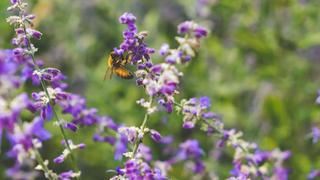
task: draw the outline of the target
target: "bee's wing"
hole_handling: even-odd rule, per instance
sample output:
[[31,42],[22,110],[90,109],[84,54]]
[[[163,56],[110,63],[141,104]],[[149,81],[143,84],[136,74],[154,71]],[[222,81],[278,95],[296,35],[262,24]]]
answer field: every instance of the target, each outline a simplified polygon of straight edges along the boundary
[[[112,68],[110,68],[108,67],[105,72],[104,79],[105,82],[108,72],[109,73],[109,77],[111,80],[112,76],[113,72],[112,74]],[[111,70],[110,71],[110,69],[111,69]]]
[[112,58],[111,54],[110,54],[107,60],[107,68],[105,72],[104,79],[105,82],[108,73],[110,73],[110,80],[112,77],[113,72],[111,71],[113,71],[112,64],[112,60],[113,62]]
[[133,73],[128,70],[124,67],[122,66],[118,66],[120,67],[114,68],[114,73],[118,75],[116,76],[118,76],[124,79],[132,79],[134,77]]

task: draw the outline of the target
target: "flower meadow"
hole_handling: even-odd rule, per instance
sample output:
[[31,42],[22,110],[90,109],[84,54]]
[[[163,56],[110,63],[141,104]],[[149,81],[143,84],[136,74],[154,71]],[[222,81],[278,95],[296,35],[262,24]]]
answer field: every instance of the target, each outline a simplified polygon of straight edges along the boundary
[[[287,93],[286,89],[292,90],[289,80],[296,87],[295,80],[301,82],[301,74],[308,71],[312,66],[299,61],[292,63],[286,61],[278,67],[273,67],[265,60],[269,57],[271,62],[282,53],[283,58],[296,59],[295,52],[304,57],[318,56],[319,47],[313,50],[300,48],[311,42],[318,43],[311,35],[300,47],[292,48],[294,43],[275,30],[275,36],[279,38],[279,44],[272,46],[275,40],[269,35],[270,28],[253,35],[231,23],[231,27],[238,28],[236,41],[242,49],[234,49],[230,39],[220,40],[228,45],[222,47],[215,33],[221,35],[235,32],[229,31],[215,31],[210,21],[212,14],[221,12],[232,13],[232,3],[225,1],[197,0],[192,8],[182,3],[180,7],[185,6],[190,18],[172,18],[178,14],[169,11],[175,8],[173,4],[167,7],[164,18],[174,19],[169,26],[175,32],[167,34],[168,38],[158,33],[154,22],[155,12],[145,18],[138,12],[126,11],[118,12],[103,19],[94,19],[92,7],[87,4],[88,19],[83,27],[72,24],[77,33],[64,32],[69,28],[69,24],[59,24],[54,15],[45,17],[57,8],[57,15],[68,2],[48,2],[20,0],[11,0],[6,2],[7,18],[1,20],[9,26],[8,48],[0,49],[0,134],[1,178],[16,179],[43,179],[58,180],[81,179],[143,180],[188,179],[218,179],[239,180],[258,179],[275,180],[298,179],[317,179],[320,175],[316,153],[320,130],[316,122],[319,117],[320,94],[310,90],[318,88],[316,83],[299,84],[300,92],[296,89]],[[73,79],[68,67],[79,73],[84,72],[87,67],[70,62],[60,62],[64,57],[60,50],[70,46],[74,54],[70,53],[70,59],[80,59],[85,57],[84,52],[96,54],[101,53],[99,68],[85,75],[94,85],[87,89],[87,93],[81,90],[81,83]],[[112,24],[109,29],[120,29],[115,37],[118,41],[99,53],[102,41],[97,38],[97,46],[90,47],[85,44],[95,44],[88,34],[72,42],[72,34],[82,33],[79,29],[84,28],[95,29],[95,23],[100,24],[111,17]],[[102,76],[108,56],[112,51],[115,56],[131,58],[120,67],[133,73],[135,78],[128,80],[117,77],[117,72],[110,67],[105,74],[111,73],[110,78],[104,81]],[[224,101],[228,102],[231,97],[235,98],[235,107],[244,102],[252,101],[250,108],[239,107],[240,114],[235,113],[235,108],[228,103],[215,103]],[[273,76],[279,77],[279,87],[266,80],[254,91],[259,77],[275,79]],[[245,57],[245,67],[240,68],[232,59],[241,55]],[[54,45],[53,59],[62,59],[55,61],[49,60],[50,56],[43,55],[42,51],[51,51],[47,44]],[[235,122],[228,119],[238,119],[234,114],[239,115],[239,119],[248,117],[249,120],[261,118],[258,122],[249,121]],[[41,22],[47,20],[58,27],[58,32],[51,26],[41,27]],[[300,120],[311,119],[316,121],[299,124],[292,122],[295,116]],[[247,16],[238,16],[245,24],[255,20]],[[206,69],[196,64],[207,63],[209,73],[192,69]],[[312,15],[312,4],[300,2],[302,7],[309,8]],[[305,107],[295,111],[295,105],[304,103]],[[270,46],[266,46],[259,40],[271,41]],[[287,114],[286,108],[291,108],[293,116]],[[104,10],[102,6],[96,9],[98,13]],[[230,17],[226,14],[223,19],[227,22]],[[247,80],[244,73],[252,73]],[[99,77],[95,78],[95,71],[99,71]],[[249,98],[249,93],[255,94],[254,98]],[[76,17],[70,9],[70,17]],[[52,38],[56,32],[58,39]],[[219,58],[226,59],[223,64]],[[213,58],[211,53],[218,55]],[[60,41],[55,46],[53,42]],[[259,73],[258,65],[262,68]]]

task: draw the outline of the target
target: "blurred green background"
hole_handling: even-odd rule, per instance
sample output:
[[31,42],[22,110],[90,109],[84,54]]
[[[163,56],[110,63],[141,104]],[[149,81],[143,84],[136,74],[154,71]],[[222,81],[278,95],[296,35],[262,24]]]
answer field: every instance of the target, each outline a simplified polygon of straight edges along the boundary
[[[35,25],[44,35],[41,41],[35,42],[39,50],[37,57],[44,60],[46,66],[60,68],[68,77],[69,91],[81,94],[87,98],[88,106],[97,108],[100,115],[109,115],[117,122],[132,125],[140,125],[145,111],[134,102],[145,95],[143,91],[135,86],[135,82],[115,78],[103,82],[106,55],[122,41],[122,30],[126,27],[118,23],[118,17],[125,12],[131,12],[136,15],[139,30],[147,30],[149,34],[147,41],[149,46],[158,50],[162,43],[167,42],[173,47],[177,45],[173,38],[177,35],[176,27],[181,21],[192,20],[210,29],[209,37],[202,41],[202,46],[198,56],[187,66],[181,68],[184,74],[181,86],[182,91],[178,99],[208,95],[212,100],[212,110],[222,115],[226,128],[235,128],[244,132],[244,139],[257,142],[265,151],[278,147],[282,150],[290,150],[293,155],[285,165],[291,169],[290,179],[305,179],[311,168],[320,168],[319,145],[313,145],[307,137],[311,130],[311,126],[320,123],[320,108],[315,105],[316,92],[320,85],[319,69],[320,61],[320,0],[208,0],[208,5],[202,5],[195,0],[164,0],[160,1],[142,0],[78,0],[74,1],[56,0],[32,0],[29,9],[38,16]],[[163,135],[174,135],[176,144],[190,138],[198,138],[206,152],[205,159],[208,171],[215,172],[222,180],[229,175],[232,151],[226,150],[222,159],[215,160],[210,152],[214,149],[215,138],[209,138],[197,128],[191,131],[181,130],[181,116],[158,113],[149,120],[150,127],[157,129]],[[102,179],[112,176],[105,171],[111,169],[122,163],[113,161],[113,149],[109,144],[93,143],[91,139],[94,127],[85,127],[75,134],[69,133],[75,142],[86,142],[87,150],[77,152],[78,162],[83,173],[83,179]],[[8,5],[7,0],[0,0],[0,48],[12,48],[10,41],[14,34],[12,28],[4,21],[8,14],[5,9]],[[52,159],[60,153],[62,148],[59,144],[61,137],[57,129],[50,123],[46,124],[54,135],[54,139],[45,143],[42,153],[46,158]],[[189,179],[191,175],[183,171],[183,165],[176,165],[169,175],[173,179]],[[1,156],[0,171],[0,179],[4,178],[5,169],[13,162]],[[154,157],[161,159],[165,158],[153,142],[147,139],[144,143],[152,147]],[[68,162],[63,165],[55,165],[51,162],[51,167],[60,172],[71,166]],[[161,58],[156,54],[152,61],[161,62]]]

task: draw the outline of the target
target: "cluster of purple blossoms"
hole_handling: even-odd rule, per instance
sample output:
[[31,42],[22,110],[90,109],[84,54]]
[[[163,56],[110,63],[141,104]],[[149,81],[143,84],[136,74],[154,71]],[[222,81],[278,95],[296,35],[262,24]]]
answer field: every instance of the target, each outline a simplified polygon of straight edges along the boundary
[[[125,13],[119,17],[119,21],[121,24],[125,24],[127,25],[127,29],[123,31],[123,36],[124,40],[121,44],[119,49],[115,48],[114,50],[116,54],[121,55],[126,54],[132,57],[131,61],[134,65],[135,64],[137,63],[142,64],[150,59],[150,55],[154,53],[154,49],[150,48],[145,44],[144,39],[147,35],[147,33],[145,32],[138,32],[136,24],[135,25],[136,18],[133,14],[129,13]],[[137,62],[141,60],[143,61],[141,62]]]
[[[118,131],[119,136],[116,144],[120,147],[122,147],[121,151],[123,155],[129,158],[129,159],[125,165],[125,168],[118,171],[118,175],[113,178],[116,179],[121,179],[121,177],[132,179],[161,179],[159,176],[159,170],[155,169],[150,171],[150,167],[145,165],[149,162],[151,155],[148,155],[148,148],[141,144],[144,135],[148,133],[153,140],[160,143],[167,143],[162,140],[162,136],[155,130],[146,128],[145,126],[148,116],[158,110],[158,107],[152,104],[154,98],[157,98],[157,102],[170,113],[173,111],[174,97],[178,92],[179,79],[183,74],[176,69],[175,64],[184,63],[190,60],[195,54],[199,47],[199,39],[207,35],[207,32],[199,33],[203,28],[193,23],[193,27],[187,31],[178,33],[183,34],[188,34],[191,36],[184,38],[177,38],[180,46],[176,49],[169,49],[168,45],[161,46],[160,54],[165,57],[165,62],[163,63],[153,65],[150,60],[150,57],[142,54],[150,54],[148,50],[138,51],[138,48],[134,50],[133,46],[140,46],[141,50],[145,48],[144,39],[145,32],[137,34],[135,23],[136,18],[130,13],[124,13],[119,19],[121,24],[127,24],[128,28],[123,32],[125,40],[120,47],[123,52],[128,52],[133,54],[133,57],[144,57],[146,61],[138,62],[136,74],[137,80],[137,85],[145,88],[146,93],[149,97],[149,101],[141,99],[136,102],[148,110],[141,127],[119,127]],[[172,164],[190,159],[191,155],[195,155],[191,159],[195,161],[193,169],[196,172],[201,172],[204,166],[196,149],[199,149],[197,141],[189,140],[180,146],[180,150],[177,156],[165,162],[157,162],[164,167],[168,167]],[[133,150],[128,152],[126,148],[128,144],[133,144]],[[165,177],[167,168],[160,168],[162,171],[163,179]],[[147,167],[149,173],[147,173],[143,170]],[[133,58],[133,62],[137,62],[136,59]],[[114,50],[123,53],[117,49]],[[194,152],[189,152],[194,149]],[[142,174],[146,176],[141,177]]]
[[233,160],[234,169],[230,172],[232,176],[230,179],[236,178],[241,179],[255,178],[269,179],[267,178],[284,180],[288,179],[289,170],[283,167],[283,162],[290,157],[291,153],[288,151],[281,152],[280,150],[276,149],[269,151],[261,151],[257,144],[248,142],[242,139],[242,133],[232,129],[230,130],[223,130],[223,134],[221,138],[217,143],[217,147],[222,147],[225,145],[231,146],[235,151],[234,155]]
[[172,150],[171,154],[176,154],[170,159],[163,161],[154,161],[154,168],[151,168],[152,156],[150,148],[142,144],[140,144],[136,154],[134,158],[131,158],[125,163],[124,168],[116,168],[117,175],[111,179],[118,180],[122,178],[129,179],[140,179],[153,180],[153,179],[162,180],[167,179],[167,174],[171,167],[182,162],[187,166],[185,167],[195,173],[199,174],[204,172],[205,168],[204,164],[201,159],[204,155],[204,151],[200,148],[199,143],[197,140],[190,139],[180,144],[178,150]]
[[200,47],[200,39],[207,36],[208,32],[205,28],[197,24],[192,21],[186,21],[178,25],[178,32],[180,35],[184,35],[184,37],[176,37],[177,42],[179,43],[179,47],[176,49],[170,49],[168,44],[163,44],[159,51],[160,55],[165,57],[165,62],[169,64],[182,64],[188,62],[193,58]]
[[111,178],[111,180],[131,179],[133,180],[137,179],[146,180],[163,180],[167,179],[162,173],[160,169],[156,168],[151,168],[150,165],[146,162],[140,159],[130,159],[125,163],[125,167],[122,169],[118,168],[117,171],[117,175]]
[[21,113],[24,111],[28,111],[32,112],[33,108],[33,104],[26,93],[20,93],[19,90],[25,81],[29,77],[24,74],[25,69],[30,67],[30,59],[25,56],[17,56],[14,52],[14,50],[1,50],[0,53],[0,148],[1,146],[1,141],[3,133],[10,143],[10,148],[6,155],[15,160],[14,167],[7,169],[7,175],[12,177],[19,178],[20,176],[28,178],[29,177],[31,178],[38,174],[25,171],[26,167],[30,167],[31,171],[32,159],[35,149],[41,148],[41,142],[47,140],[51,137],[50,133],[43,128],[44,123],[43,119],[36,117],[29,123],[27,122],[22,122],[21,117]]
[[[69,171],[61,173],[59,175],[48,169],[48,160],[43,161],[38,150],[41,146],[41,142],[50,138],[50,133],[43,128],[45,120],[51,119],[52,115],[56,113],[54,110],[54,105],[60,105],[65,113],[71,114],[74,119],[70,122],[64,122],[57,118],[59,126],[67,128],[76,131],[78,125],[91,125],[97,122],[98,117],[95,109],[88,109],[85,104],[85,100],[78,95],[65,92],[67,84],[63,82],[66,78],[58,69],[52,68],[43,68],[43,63],[34,59],[34,54],[37,50],[31,42],[31,38],[39,40],[42,35],[39,31],[32,29],[32,21],[36,16],[30,15],[26,12],[27,3],[22,0],[11,0],[11,5],[7,10],[18,12],[18,16],[11,16],[6,20],[15,27],[16,37],[12,40],[12,44],[17,47],[13,50],[0,51],[0,78],[1,82],[0,95],[0,136],[4,130],[12,147],[7,155],[17,160],[15,166],[8,171],[11,174],[26,174],[20,169],[23,165],[21,160],[37,161],[38,165],[35,169],[44,171],[46,177],[50,179],[70,179],[80,176],[80,172]],[[19,94],[13,89],[18,89],[26,80],[31,80],[35,86],[41,84],[43,91],[32,93],[32,100],[28,98],[28,94]],[[54,160],[55,163],[61,163],[73,150],[78,148],[82,149],[84,144],[73,145],[72,141],[68,141],[64,146],[68,146],[59,157]],[[27,110],[33,113],[40,112],[40,117],[35,117],[31,123],[26,123],[21,119],[20,114],[22,110]]]
[[188,162],[186,163],[185,163],[188,169],[195,173],[200,173],[204,172],[205,168],[204,164],[201,159],[203,157],[204,153],[205,152],[201,149],[198,141],[193,139],[189,139],[179,145],[179,149],[177,153],[174,157],[167,161],[172,165],[179,162]]
[[231,172],[232,177],[228,179],[248,179],[257,177],[258,178],[272,178],[284,180],[287,179],[289,171],[283,167],[283,163],[290,155],[289,151],[282,152],[276,149],[269,152],[260,150],[257,144],[248,142],[242,139],[242,132],[238,132],[234,129],[229,130],[225,130],[223,124],[219,115],[209,111],[211,104],[209,97],[202,97],[200,98],[192,98],[188,100],[182,100],[180,104],[176,104],[177,111],[182,113],[183,117],[183,128],[194,128],[196,123],[202,123],[202,130],[206,131],[209,135],[213,133],[220,135],[220,139],[217,143],[217,148],[221,148],[226,145],[232,147],[235,151],[233,159],[234,168]]
[[[128,127],[122,126],[117,129],[118,136],[117,140],[113,139],[112,138],[113,144],[116,143],[115,146],[116,151],[115,152],[115,159],[119,160],[120,159],[121,159],[123,155],[130,157],[135,156],[133,157],[137,158],[138,154],[133,155],[132,152],[127,152],[127,148],[128,144],[133,144],[138,141],[139,141],[143,138],[145,134],[148,134],[152,140],[156,142],[160,142],[161,143],[162,138],[161,134],[157,131],[153,129],[151,129],[145,128],[142,132],[142,129],[135,127]],[[137,154],[139,152],[139,148],[142,148],[139,146],[137,150]],[[110,137],[107,138],[110,139]]]
[[[21,175],[21,168],[26,160],[34,161],[35,155],[39,165],[35,169],[44,171],[45,176],[50,179],[61,179],[65,180],[79,177],[81,172],[68,171],[57,174],[47,168],[48,161],[39,160],[39,154],[38,150],[41,146],[41,142],[50,138],[50,133],[43,128],[45,120],[49,120],[55,112],[54,105],[60,105],[63,113],[72,115],[72,122],[64,122],[57,118],[59,126],[70,129],[75,132],[79,126],[84,126],[97,124],[97,133],[92,137],[95,141],[108,143],[115,146],[115,159],[121,159],[123,155],[128,158],[123,168],[116,168],[117,175],[111,179],[165,179],[170,166],[180,162],[187,162],[187,167],[197,174],[205,171],[205,166],[201,159],[204,153],[197,140],[187,140],[181,144],[173,157],[166,161],[157,161],[152,165],[153,160],[150,148],[142,144],[142,140],[145,134],[149,134],[152,139],[156,142],[167,144],[168,142],[156,130],[147,128],[146,123],[149,115],[159,109],[151,103],[155,96],[159,104],[171,113],[175,104],[174,95],[178,93],[179,80],[183,74],[176,69],[175,65],[188,62],[194,57],[200,46],[200,39],[207,36],[207,30],[192,21],[187,21],[178,25],[178,33],[186,37],[176,37],[180,47],[171,50],[166,43],[160,48],[160,55],[164,56],[165,62],[153,65],[150,59],[154,51],[145,44],[144,39],[148,33],[144,32],[138,33],[135,23],[136,19],[131,13],[125,13],[119,19],[120,23],[128,25],[123,34],[124,40],[119,49],[113,49],[117,54],[132,58],[132,63],[137,65],[137,84],[145,88],[150,101],[142,99],[137,102],[148,110],[141,127],[132,127],[120,126],[114,123],[111,118],[98,116],[96,108],[87,108],[85,99],[78,95],[66,92],[67,84],[62,81],[66,78],[57,68],[42,68],[42,62],[34,60],[34,54],[37,50],[31,42],[31,38],[40,39],[42,35],[39,31],[32,29],[32,21],[36,16],[26,14],[25,9],[27,5],[23,0],[11,0],[11,6],[7,9],[19,11],[19,16],[11,16],[6,20],[11,24],[15,25],[16,36],[12,42],[17,48],[11,51],[0,52],[0,84],[4,84],[0,89],[0,139],[3,131],[5,131],[11,145],[8,155],[16,160],[15,166],[8,171],[8,175],[16,174]],[[282,167],[282,162],[289,157],[289,153],[277,151],[265,152],[259,151],[255,144],[246,142],[240,138],[242,134],[232,130],[224,130],[216,114],[209,111],[211,105],[210,98],[202,97],[182,101],[179,107],[183,115],[184,128],[193,128],[198,121],[202,119],[208,132],[221,133],[221,139],[218,143],[220,148],[225,144],[230,145],[235,149],[233,178],[267,177],[270,172],[265,164],[273,162],[273,179],[287,179],[287,170]],[[13,93],[12,88],[16,89],[29,78],[34,84],[43,86],[43,91],[32,93],[32,101],[28,98],[27,94],[19,94],[12,98],[16,94],[7,96],[8,93]],[[66,148],[62,154],[54,159],[54,163],[61,163],[76,149],[82,149],[86,146],[81,143],[76,145],[70,140],[63,139],[62,143]],[[31,123],[22,122],[19,115],[24,109],[33,112],[40,111],[40,117],[35,117]],[[117,133],[117,137],[104,134],[108,129]],[[132,151],[128,151],[128,144],[133,145]]]
[[140,144],[136,154],[135,157],[127,160],[124,165],[124,168],[118,168],[116,169],[117,175],[110,179],[116,180],[121,179],[135,179],[152,180],[156,179],[159,180],[163,180],[167,179],[166,176],[166,170],[168,169],[164,169],[163,164],[162,162],[158,161],[154,163],[154,169],[150,164],[153,159],[151,152],[151,149],[143,144]]
[[[167,112],[171,113],[173,110],[174,95],[178,93],[177,88],[179,83],[179,79],[182,75],[182,73],[177,70],[175,66],[169,64],[163,63],[161,64],[157,64],[153,66],[148,70],[144,69],[145,70],[139,70],[136,72],[138,79],[141,83],[138,83],[143,86],[144,86],[146,91],[149,96],[153,96],[158,97],[158,103],[165,108]],[[145,107],[149,108],[149,111],[152,110],[152,107],[147,107],[150,105],[145,103],[144,99],[138,103]]]
[[29,167],[31,170],[30,163],[30,159],[33,159],[35,150],[41,148],[42,144],[41,142],[50,139],[52,135],[48,131],[44,129],[43,125],[44,123],[42,119],[38,117],[34,117],[36,118],[30,123],[25,122],[21,125],[15,123],[14,132],[7,132],[7,137],[11,145],[11,149],[7,152],[7,156],[15,160],[15,165],[11,168],[8,169],[7,174],[9,176],[16,174],[20,174],[24,172],[25,166]]
[[[215,127],[217,127],[219,131],[222,127],[221,125],[219,128],[218,124],[223,125],[218,120],[221,118],[217,114],[210,111],[207,111],[210,109],[211,105],[211,100],[207,97],[202,97],[198,98],[192,98],[188,100],[182,100],[180,104],[182,106],[178,107],[181,112],[183,116],[183,128],[189,129],[194,127],[198,120],[203,120],[206,122],[210,121],[208,120],[213,120],[212,123],[215,123]],[[209,129],[209,126],[208,128],[208,132],[212,131],[214,129]]]
[[[41,33],[36,30],[32,29],[32,20],[36,17],[33,15],[27,15],[24,8],[28,5],[21,0],[14,1],[11,1],[12,5],[9,9],[11,10],[16,9],[20,12],[18,16],[12,16],[7,19],[7,21],[16,26],[16,38],[14,38],[14,42],[20,42],[18,43],[13,43],[17,48],[13,50],[14,56],[21,65],[24,65],[22,70],[23,80],[32,79],[33,84],[45,86],[43,91],[31,93],[34,101],[30,108],[36,111],[40,111],[41,117],[44,119],[50,119],[52,112],[53,105],[59,105],[62,109],[64,114],[69,114],[73,116],[73,121],[64,123],[64,127],[68,128],[73,131],[76,131],[78,125],[93,125],[98,121],[97,110],[93,108],[87,108],[85,99],[76,94],[69,93],[65,91],[68,85],[63,80],[67,79],[57,68],[42,68],[42,62],[33,61],[32,57],[36,51],[31,50],[34,48],[31,42],[31,38],[40,39]],[[50,86],[46,85],[47,82]],[[23,64],[20,62],[26,62]]]
[[149,96],[153,96],[158,98],[158,102],[161,106],[165,108],[167,112],[171,113],[173,111],[174,95],[178,93],[179,79],[184,75],[174,66],[177,64],[185,63],[189,61],[195,56],[195,52],[199,50],[200,44],[200,39],[207,35],[207,31],[202,27],[195,23],[191,21],[186,21],[178,26],[178,33],[186,36],[184,37],[175,37],[179,44],[179,47],[175,49],[170,49],[168,44],[163,44],[159,51],[159,54],[164,57],[165,61],[164,63],[157,64],[148,66],[148,65],[142,67],[138,66],[138,70],[136,72],[137,80],[137,84],[144,87],[146,91]]
[[[238,132],[234,129],[229,130],[225,130],[223,124],[219,115],[209,111],[211,104],[209,97],[202,97],[200,98],[192,98],[188,100],[182,100],[180,104],[176,104],[178,112],[181,112],[183,116],[183,128],[194,128],[196,123],[202,123],[202,130],[206,131],[209,135],[213,133],[220,135],[220,139],[217,143],[217,148],[221,148],[226,145],[232,147],[235,151],[233,159],[234,168],[231,172],[232,176],[228,179],[245,179],[257,177],[260,178],[272,178],[284,180],[287,179],[289,171],[283,167],[283,161],[287,159],[290,155],[290,151],[281,152],[277,149],[269,152],[260,150],[256,144],[248,142],[242,139],[242,133]],[[267,167],[273,167],[271,169]],[[199,164],[200,168],[201,164]]]

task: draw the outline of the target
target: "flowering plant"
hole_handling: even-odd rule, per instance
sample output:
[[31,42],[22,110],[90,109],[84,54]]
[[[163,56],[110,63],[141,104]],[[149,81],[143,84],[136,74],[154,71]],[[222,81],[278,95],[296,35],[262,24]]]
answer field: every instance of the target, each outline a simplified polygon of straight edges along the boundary
[[[105,167],[116,174],[110,179],[170,179],[170,171],[176,164],[183,164],[187,169],[203,178],[214,178],[214,169],[209,169],[204,161],[206,154],[199,141],[193,138],[183,140],[176,148],[171,136],[162,136],[160,130],[148,128],[148,123],[154,114],[165,111],[168,115],[177,113],[181,119],[182,127],[187,130],[200,128],[207,135],[209,140],[215,141],[213,137],[218,137],[215,149],[219,149],[227,146],[232,148],[234,153],[232,163],[234,167],[231,171],[229,179],[287,179],[288,171],[282,164],[290,156],[290,152],[277,149],[270,151],[262,151],[257,144],[242,139],[243,133],[234,129],[226,129],[220,115],[211,111],[211,101],[208,96],[180,99],[176,96],[182,91],[180,84],[184,74],[181,70],[181,65],[188,65],[201,49],[201,42],[209,33],[207,29],[192,21],[185,21],[178,25],[178,35],[175,39],[179,45],[175,48],[170,48],[169,44],[163,43],[158,52],[163,60],[159,63],[154,63],[153,58],[156,50],[148,46],[146,42],[149,34],[145,31],[138,31],[136,23],[137,19],[132,13],[125,13],[119,18],[119,22],[128,26],[123,33],[123,41],[118,48],[112,50],[117,54],[131,57],[130,64],[136,68],[135,73],[137,87],[144,91],[148,98],[137,99],[137,104],[145,108],[145,114],[140,126],[130,126],[115,123],[110,117],[98,115],[97,109],[87,107],[85,98],[80,95],[68,92],[68,85],[65,81],[66,77],[59,69],[50,67],[46,68],[43,62],[35,58],[36,48],[32,41],[41,39],[42,33],[33,28],[34,15],[28,14],[27,9],[28,4],[22,0],[10,0],[11,6],[7,9],[16,14],[7,18],[7,22],[14,26],[16,35],[12,40],[15,49],[0,51],[0,93],[0,137],[4,132],[10,144],[10,149],[6,155],[15,160],[14,166],[7,170],[7,175],[15,179],[31,179],[39,175],[39,171],[43,171],[44,176],[48,179],[81,179],[81,174],[74,151],[78,149],[83,149],[87,146],[81,142],[76,144],[66,135],[66,129],[78,134],[78,129],[88,125],[97,128],[92,140],[99,142],[106,142],[114,147],[114,159],[119,160],[125,159],[120,167]],[[51,139],[51,134],[43,125],[54,118],[55,124],[62,136],[61,144],[65,147],[61,154],[57,152],[57,157],[49,161],[43,158],[41,151],[44,141]],[[157,159],[153,157],[152,150],[144,141],[148,136],[155,142],[167,149],[165,159]],[[72,170],[57,172],[49,167],[50,161],[56,164],[62,164],[69,157],[72,163]],[[25,92],[20,93],[19,88],[29,81],[36,87],[41,86],[38,90],[29,94]],[[32,119],[24,120],[21,114],[24,110],[32,113]],[[68,114],[73,118],[68,121],[61,119],[60,114]],[[28,167],[26,172],[24,166]]]

